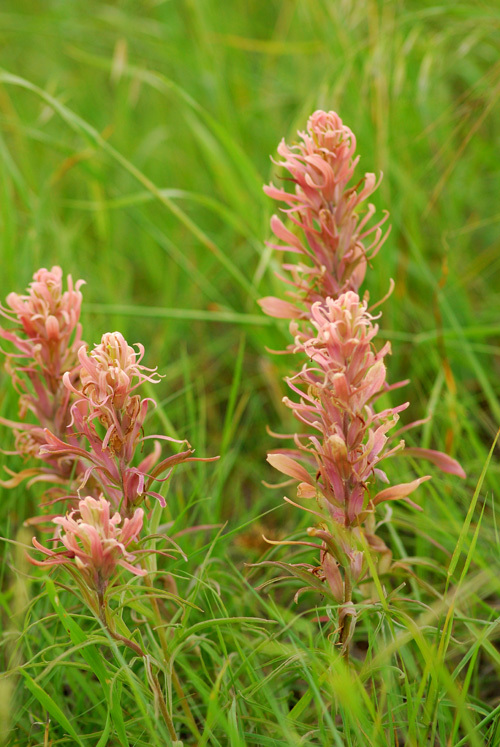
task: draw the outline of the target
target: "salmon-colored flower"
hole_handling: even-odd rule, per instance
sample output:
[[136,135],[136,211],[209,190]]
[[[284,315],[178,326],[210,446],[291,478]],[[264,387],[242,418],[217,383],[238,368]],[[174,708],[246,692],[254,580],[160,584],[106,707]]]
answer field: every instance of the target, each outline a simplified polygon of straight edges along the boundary
[[[347,292],[335,300],[328,298],[324,304],[314,303],[311,312],[311,320],[317,334],[309,338],[305,332],[297,332],[294,349],[305,352],[311,363],[305,364],[301,372],[288,381],[290,388],[300,396],[299,402],[285,397],[285,403],[308,429],[307,435],[294,437],[299,451],[273,454],[271,460],[274,466],[286,474],[300,480],[303,494],[309,490],[317,494],[332,519],[344,527],[357,526],[371,501],[371,509],[379,502],[371,484],[377,478],[387,482],[387,478],[377,465],[383,458],[403,447],[402,443],[391,449],[387,449],[388,433],[397,423],[400,411],[407,407],[408,403],[376,413],[374,406],[376,399],[386,391],[386,370],[384,359],[391,349],[388,343],[377,353],[371,342],[379,330],[365,304],[354,292]],[[291,464],[293,454],[302,461],[301,476]],[[307,472],[308,465],[314,466],[314,475]],[[398,497],[398,490],[393,488],[392,498]],[[400,497],[406,498],[410,491],[403,491]]]
[[78,394],[87,397],[95,407],[111,404],[115,410],[120,410],[125,407],[136,388],[146,380],[156,384],[159,380],[156,369],[148,369],[140,363],[144,355],[144,347],[138,343],[136,352],[126,341],[120,332],[104,333],[100,343],[88,354],[85,349],[80,350],[79,358],[82,369],[80,374],[82,389]]
[[287,282],[295,289],[287,294],[293,299],[292,303],[269,297],[261,300],[261,305],[267,314],[284,318],[307,316],[311,305],[328,297],[338,297],[343,291],[352,290],[357,291],[364,278],[367,262],[378,253],[386,237],[382,228],[387,218],[387,214],[374,225],[369,225],[376,208],[371,204],[363,208],[363,204],[378,186],[375,174],[367,173],[357,185],[349,186],[360,157],[356,155],[356,138],[335,112],[316,111],[309,119],[306,131],[297,133],[301,141],[290,147],[283,140],[277,148],[282,160],[276,163],[288,171],[295,188],[292,192],[270,185],[263,188],[268,196],[288,206],[283,212],[288,216],[289,227],[275,214],[271,220],[271,229],[281,244],[270,244],[275,249],[300,255],[300,260],[295,264],[283,264],[284,270],[290,274]]
[[49,270],[42,268],[36,272],[26,294],[9,293],[6,300],[9,309],[1,306],[0,313],[15,325],[13,330],[7,330],[0,327],[0,336],[14,344],[19,352],[8,356],[10,367],[14,372],[18,358],[28,358],[28,371],[34,362],[39,367],[45,378],[49,390],[54,393],[59,386],[60,380],[64,373],[72,370],[77,363],[77,353],[82,344],[81,337],[81,326],[79,322],[82,298],[80,288],[84,281],[80,279],[74,286],[71,275],[67,275],[67,290],[63,291],[63,275],[61,267],[55,266]]
[[[165,436],[142,436],[142,430],[149,406],[155,402],[150,398],[142,398],[135,390],[145,381],[157,384],[160,379],[155,369],[148,369],[140,363],[145,352],[141,344],[135,351],[118,331],[104,334],[100,343],[89,354],[84,347],[78,353],[81,369],[78,387],[73,384],[69,375],[63,377],[65,386],[76,400],[71,409],[73,427],[86,441],[85,445],[75,443],[69,444],[48,431],[43,452],[53,458],[71,458],[88,465],[79,488],[81,491],[91,475],[105,494],[124,515],[130,515],[137,504],[147,496],[152,496],[165,505],[164,497],[151,489],[153,481],[167,479],[173,467],[182,462],[197,460],[188,444],[186,450],[159,461],[161,455],[160,440],[175,441]],[[137,447],[149,438],[156,439],[153,450],[134,467],[134,459]],[[104,428],[104,434],[97,424]]]
[[84,281],[80,280],[74,285],[70,274],[66,278],[67,290],[63,288],[63,274],[60,267],[55,266],[50,270],[43,268],[36,272],[26,294],[9,293],[6,307],[0,305],[0,314],[12,323],[10,330],[0,326],[0,337],[14,345],[15,352],[6,352],[6,367],[19,394],[19,415],[23,420],[29,411],[36,422],[15,422],[0,417],[0,422],[13,430],[15,438],[15,453],[24,458],[35,458],[44,465],[25,469],[16,474],[7,469],[12,479],[0,482],[4,487],[13,487],[25,479],[50,481],[63,487],[52,492],[63,495],[71,490],[72,477],[78,474],[79,469],[70,458],[61,459],[48,455],[43,449],[47,444],[46,429],[66,442],[76,443],[77,439],[70,425],[71,392],[62,384],[65,373],[74,385],[78,379],[78,351],[83,345],[79,320],[82,297],[80,288]]
[[106,448],[130,461],[136,446],[151,400],[142,398],[134,393],[138,386],[146,380],[156,384],[160,380],[155,370],[148,369],[140,363],[144,355],[143,345],[137,344],[137,352],[128,344],[120,332],[104,333],[100,343],[89,354],[85,348],[81,348],[78,355],[81,367],[80,372],[80,386],[77,388],[73,385],[69,374],[63,377],[66,388],[77,396],[79,414],[86,412],[87,422],[97,419],[106,430],[102,445]]
[[[379,556],[382,570],[387,570],[390,552],[382,540],[375,535],[374,513],[378,504],[399,499],[419,508],[409,497],[429,476],[382,488],[380,482],[388,486],[389,480],[379,463],[404,447],[404,441],[390,445],[390,433],[408,403],[377,411],[376,402],[388,389],[384,359],[391,350],[388,342],[377,352],[373,343],[379,328],[364,302],[352,290],[335,299],[329,298],[312,305],[309,321],[316,334],[311,334],[308,327],[295,326],[295,351],[304,353],[309,360],[299,373],[287,380],[295,398],[284,397],[284,402],[306,429],[304,435],[294,435],[295,448],[276,451],[268,455],[268,461],[279,471],[298,482],[297,497],[304,499],[316,498],[320,511],[315,511],[286,499],[291,503],[317,516],[319,522],[308,530],[309,537],[321,540],[319,567],[304,565],[316,578],[325,582],[335,600],[349,602],[353,584],[359,581],[367,571],[363,544],[367,544]],[[425,457],[446,471],[463,476],[463,471],[455,460],[439,453],[414,450],[412,455]]]
[[72,511],[65,516],[57,516],[51,521],[58,526],[57,539],[64,549],[57,548],[52,550],[46,548],[33,538],[33,546],[48,557],[41,562],[30,557],[31,562],[39,566],[72,565],[78,570],[89,588],[102,593],[116,572],[117,566],[121,566],[135,575],[142,576],[146,574],[145,570],[134,565],[137,559],[133,551],[127,548],[138,540],[143,524],[143,509],[137,508],[132,517],[123,519],[118,512],[111,515],[111,504],[101,496],[97,499],[89,496],[79,502],[77,511]]

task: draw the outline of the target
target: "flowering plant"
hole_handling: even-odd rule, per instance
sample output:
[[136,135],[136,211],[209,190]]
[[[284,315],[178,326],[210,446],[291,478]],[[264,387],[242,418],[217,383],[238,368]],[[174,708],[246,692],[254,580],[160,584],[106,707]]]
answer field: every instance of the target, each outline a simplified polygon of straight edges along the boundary
[[[82,329],[79,321],[82,298],[80,288],[85,281],[80,280],[74,285],[71,276],[67,277],[67,290],[63,291],[63,275],[60,267],[55,266],[48,270],[44,268],[37,271],[25,295],[10,293],[7,297],[7,307],[0,306],[0,314],[13,325],[10,330],[0,326],[0,337],[14,345],[14,351],[6,352],[6,368],[19,395],[19,423],[0,417],[0,422],[14,430],[15,447],[11,454],[16,454],[25,459],[34,458],[44,465],[25,469],[17,474],[6,468],[11,476],[10,480],[0,482],[5,487],[14,487],[29,477],[33,481],[46,481],[60,485],[62,489],[50,491],[59,497],[66,492],[64,488],[72,488],[74,475],[79,473],[79,466],[44,451],[49,433],[76,445],[77,439],[70,424],[71,392],[63,383],[64,376],[76,386],[79,378],[78,350],[84,345],[81,337]],[[36,422],[23,421],[29,412]]]
[[[6,367],[20,396],[19,407],[20,423],[0,418],[14,433],[15,448],[11,453],[39,462],[17,474],[8,469],[11,478],[0,483],[5,487],[14,487],[26,479],[53,483],[45,496],[45,505],[66,499],[70,509],[65,515],[35,516],[30,523],[53,522],[56,535],[42,543],[33,537],[33,547],[45,557],[41,560],[29,556],[30,563],[44,567],[65,566],[83,599],[112,637],[125,645],[145,662],[150,686],[172,739],[176,740],[175,729],[157,676],[152,670],[150,655],[129,635],[121,613],[109,605],[121,568],[144,579],[153,620],[158,627],[161,652],[194,734],[198,737],[199,733],[170,660],[160,610],[143,557],[155,553],[171,556],[149,544],[142,550],[142,543],[150,538],[140,536],[147,525],[151,496],[165,507],[165,498],[151,488],[155,481],[166,482],[176,464],[197,459],[187,441],[183,451],[161,459],[161,441],[175,441],[163,435],[144,435],[145,420],[155,400],[142,397],[137,389],[145,382],[157,383],[161,380],[156,368],[150,370],[142,364],[144,349],[142,345],[130,346],[120,332],[106,333],[91,351],[82,340],[79,320],[81,304],[80,280],[74,287],[70,275],[67,280],[68,291],[63,291],[63,275],[60,267],[39,270],[25,295],[10,294],[0,312],[10,323],[10,329],[0,328],[0,336],[14,346],[14,352],[6,352]],[[137,460],[136,454],[151,437],[155,441],[152,450]],[[173,541],[164,535],[177,552],[183,554]]]
[[[184,451],[161,460],[161,440],[174,441],[163,435],[143,436],[144,421],[154,400],[140,397],[136,390],[145,381],[159,383],[157,369],[148,369],[141,363],[145,350],[139,343],[135,351],[119,332],[106,333],[90,353],[82,340],[79,320],[82,298],[80,288],[84,281],[80,280],[74,286],[70,275],[67,280],[68,290],[63,292],[62,269],[56,266],[49,271],[43,268],[36,273],[26,295],[8,294],[7,305],[11,308],[0,307],[0,313],[14,325],[13,329],[0,328],[0,336],[14,345],[18,352],[6,354],[6,368],[20,394],[20,416],[23,420],[29,412],[36,422],[14,422],[2,418],[0,422],[13,429],[16,449],[10,453],[41,461],[44,466],[30,467],[17,474],[8,469],[11,479],[0,483],[5,487],[14,487],[27,478],[51,482],[59,487],[48,492],[57,500],[64,497],[75,505],[83,487],[96,498],[102,493],[127,516],[131,516],[137,504],[151,495],[165,505],[164,497],[150,488],[155,480],[168,479],[174,465],[194,459],[189,443]],[[155,439],[153,450],[134,467],[136,449],[148,438]]]
[[292,193],[272,184],[264,187],[265,193],[274,200],[284,202],[288,207],[283,210],[292,225],[290,230],[276,214],[271,218],[271,229],[281,244],[270,244],[274,249],[299,255],[299,261],[294,264],[285,263],[283,267],[289,276],[286,281],[294,290],[288,292],[291,302],[272,297],[262,298],[259,303],[268,315],[285,318],[307,317],[313,302],[336,297],[348,290],[357,291],[363,281],[368,263],[379,251],[388,235],[382,228],[388,217],[387,211],[373,227],[368,225],[375,212],[373,204],[362,205],[378,186],[375,175],[367,172],[358,185],[348,187],[360,157],[355,155],[356,137],[335,112],[316,111],[310,118],[305,132],[299,132],[300,142],[290,147],[282,139],[277,152],[284,159],[275,163],[288,171],[295,188]]
[[166,501],[160,494],[150,489],[151,483],[168,470],[168,477],[176,464],[194,459],[191,448],[158,462],[161,454],[160,440],[174,440],[161,435],[153,436],[155,443],[154,450],[133,467],[134,455],[139,444],[149,437],[142,437],[143,427],[152,399],[142,397],[134,392],[145,381],[159,383],[156,369],[148,369],[140,363],[144,354],[144,346],[138,345],[138,352],[128,345],[120,332],[104,334],[101,341],[90,354],[82,347],[78,354],[81,366],[79,388],[73,384],[69,375],[63,376],[63,383],[75,399],[71,412],[74,427],[86,443],[79,445],[66,443],[55,435],[48,433],[44,452],[57,458],[71,458],[89,463],[79,489],[84,486],[91,475],[112,502],[127,515],[147,496],[154,496],[164,506]]
[[[285,212],[302,239],[274,215],[270,225],[276,236],[287,244],[274,247],[304,256],[308,263],[285,264],[294,291],[288,292],[291,302],[269,297],[260,302],[266,314],[291,319],[290,329],[295,341],[289,348],[310,361],[285,381],[299,401],[285,397],[283,401],[307,431],[292,436],[296,449],[276,450],[267,456],[271,465],[298,483],[297,499],[316,499],[318,510],[300,505],[286,497],[286,501],[316,516],[316,525],[307,529],[310,540],[297,542],[269,541],[273,544],[296,544],[318,549],[319,565],[276,563],[307,584],[298,591],[314,588],[326,593],[339,607],[339,640],[346,655],[354,629],[356,611],[352,599],[354,586],[368,574],[367,550],[378,556],[379,572],[390,570],[391,552],[376,532],[375,511],[379,504],[400,499],[419,509],[409,497],[430,475],[392,486],[380,462],[405,449],[404,440],[391,445],[391,433],[407,403],[377,411],[377,399],[406,382],[389,385],[385,360],[391,349],[388,342],[377,351],[375,340],[379,329],[365,299],[357,295],[369,261],[379,250],[385,238],[381,228],[387,216],[370,229],[366,227],[375,207],[359,208],[376,186],[374,174],[366,174],[357,188],[348,186],[359,158],[355,156],[355,137],[334,112],[317,112],[312,115],[298,145],[289,148],[283,141],[277,151],[286,159],[279,164],[289,170],[296,190],[292,193],[272,186],[264,188],[268,195],[289,205]],[[446,472],[465,477],[462,467],[451,457],[433,450],[413,448],[406,453],[430,460]],[[363,244],[368,235],[372,237],[369,248]]]
[[118,565],[138,576],[145,576],[146,570],[133,564],[138,558],[128,549],[131,544],[136,542],[143,527],[144,510],[137,507],[132,518],[123,519],[117,511],[111,517],[111,504],[101,496],[98,500],[88,496],[78,503],[78,510],[73,510],[65,516],[57,516],[52,521],[58,527],[56,538],[65,549],[55,550],[47,549],[33,537],[34,547],[48,557],[44,561],[39,561],[32,558],[31,562],[40,566],[67,565],[74,566],[78,572],[75,577],[81,577],[90,590],[97,592],[99,598],[102,599],[109,582],[115,575]]

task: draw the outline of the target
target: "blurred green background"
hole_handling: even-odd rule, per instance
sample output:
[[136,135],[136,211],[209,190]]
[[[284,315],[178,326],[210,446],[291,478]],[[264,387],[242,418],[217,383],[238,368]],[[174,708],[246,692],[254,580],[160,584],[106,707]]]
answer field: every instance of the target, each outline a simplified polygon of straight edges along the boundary
[[[423,515],[396,508],[396,525],[409,553],[433,556],[435,540],[452,552],[475,484],[500,421],[500,294],[499,189],[500,10],[497,2],[456,3],[307,0],[168,0],[105,2],[3,0],[0,10],[0,165],[1,297],[25,288],[37,267],[59,264],[76,279],[84,277],[84,339],[96,344],[103,332],[116,329],[146,347],[145,365],[156,366],[165,377],[152,393],[160,403],[149,428],[190,440],[200,456],[222,454],[220,463],[180,469],[171,482],[169,509],[178,529],[194,523],[228,523],[228,532],[244,527],[220,548],[237,560],[260,555],[260,531],[288,532],[305,521],[260,481],[277,481],[264,456],[275,444],[265,427],[288,432],[294,423],[280,403],[290,360],[269,355],[265,348],[282,349],[287,343],[287,325],[264,318],[255,299],[284,289],[273,273],[280,259],[265,247],[270,215],[277,209],[262,192],[262,183],[281,178],[270,160],[282,136],[290,143],[315,108],[334,109],[357,135],[360,177],[366,170],[385,174],[374,200],[379,211],[388,208],[393,231],[368,273],[366,285],[374,302],[386,293],[391,276],[396,282],[395,294],[384,304],[381,336],[393,341],[390,379],[411,378],[411,384],[393,400],[411,399],[405,422],[432,414],[432,420],[408,438],[411,443],[444,449],[461,460],[470,476],[467,486],[441,476],[419,491]],[[23,488],[3,494],[2,534],[12,535],[35,507]],[[489,567],[498,561],[493,502],[487,504],[478,566]],[[15,395],[3,374],[0,411],[15,416]],[[498,485],[499,464],[491,464],[485,497]],[[402,459],[392,469],[406,479],[415,473]],[[255,517],[271,510],[252,530],[247,524]],[[10,435],[3,431],[0,445],[8,450]]]

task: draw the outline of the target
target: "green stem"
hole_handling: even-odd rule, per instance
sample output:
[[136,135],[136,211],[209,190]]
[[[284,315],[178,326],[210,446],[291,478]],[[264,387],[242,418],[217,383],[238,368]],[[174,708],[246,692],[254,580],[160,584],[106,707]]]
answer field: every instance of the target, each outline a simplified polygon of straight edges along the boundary
[[[158,602],[155,596],[151,595],[150,598],[157,627],[157,631],[165,663],[170,666],[173,685],[191,730],[196,739],[201,739],[201,734],[197,726],[193,715],[179,679],[173,665],[168,649],[168,644],[159,607]],[[146,586],[154,590],[154,586],[147,575],[144,580]]]
[[[340,633],[340,640],[343,650],[342,654],[347,666],[349,663],[349,636],[353,620],[352,615],[346,615],[342,621]],[[352,581],[349,572],[345,568],[344,575],[344,606],[352,602]]]
[[98,591],[99,603],[99,615],[102,622],[110,636],[115,640],[120,642],[132,650],[135,654],[143,659],[148,670],[149,674],[148,680],[149,680],[151,689],[156,697],[163,717],[170,735],[173,741],[177,743],[177,737],[172,719],[168,711],[163,694],[160,683],[156,675],[152,673],[150,663],[146,654],[138,644],[113,630],[110,624],[106,613],[107,608],[103,598],[103,594]]

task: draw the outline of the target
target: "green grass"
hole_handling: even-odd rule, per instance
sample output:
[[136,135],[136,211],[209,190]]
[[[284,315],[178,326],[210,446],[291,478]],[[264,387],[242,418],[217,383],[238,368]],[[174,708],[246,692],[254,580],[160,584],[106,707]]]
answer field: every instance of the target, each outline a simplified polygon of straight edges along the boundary
[[[158,365],[164,378],[151,394],[160,402],[147,428],[191,441],[200,456],[221,455],[220,462],[180,467],[170,482],[166,510],[156,517],[160,527],[171,522],[189,561],[162,561],[154,581],[161,592],[169,652],[197,726],[190,725],[166,663],[157,671],[184,745],[279,747],[283,745],[493,747],[500,744],[499,514],[498,448],[488,457],[500,424],[499,325],[500,290],[498,132],[500,128],[500,12],[497,3],[378,2],[191,0],[112,3],[5,0],[0,11],[0,212],[2,271],[1,297],[24,288],[37,268],[57,263],[76,278],[84,277],[84,338],[96,343],[103,332],[115,329],[146,346],[146,365]],[[265,429],[289,431],[291,414],[280,403],[289,361],[265,352],[286,345],[287,327],[261,316],[256,298],[282,291],[273,273],[278,261],[265,246],[272,205],[260,189],[275,173],[269,158],[284,135],[290,140],[315,108],[335,109],[357,135],[361,171],[385,172],[374,202],[391,212],[392,233],[366,278],[372,299],[381,298],[393,276],[397,290],[383,306],[382,335],[392,342],[390,379],[412,378],[402,397],[411,400],[405,423],[432,414],[431,421],[407,437],[413,445],[443,449],[459,459],[469,475],[466,482],[437,474],[416,493],[422,514],[397,505],[381,533],[398,561],[396,572],[366,598],[357,627],[351,667],[346,669],[329,637],[333,627],[313,620],[332,613],[320,596],[305,595],[294,605],[295,583],[290,580],[256,591],[271,575],[245,564],[283,556],[283,551],[263,546],[260,535],[299,537],[306,521],[261,481],[278,482],[264,455],[276,445]],[[53,576],[55,587],[26,563],[21,546],[4,542],[0,589],[3,676],[0,680],[0,742],[17,747],[44,745],[158,746],[172,743],[150,693],[144,664],[107,634],[64,585],[64,573]],[[0,535],[26,546],[32,537],[22,522],[35,513],[40,488],[2,490]],[[128,604],[123,625],[161,661],[155,621],[139,584],[125,584],[115,604]],[[418,476],[420,467],[408,459],[393,460],[391,474],[402,482]],[[2,372],[0,413],[15,418],[16,397]],[[169,572],[187,606],[179,607],[167,596]],[[4,428],[0,446],[10,449],[10,436]],[[208,529],[181,534],[192,525],[211,525]]]

